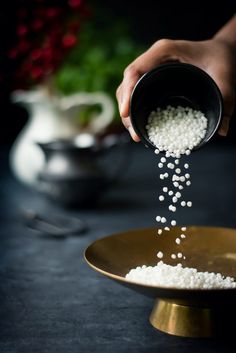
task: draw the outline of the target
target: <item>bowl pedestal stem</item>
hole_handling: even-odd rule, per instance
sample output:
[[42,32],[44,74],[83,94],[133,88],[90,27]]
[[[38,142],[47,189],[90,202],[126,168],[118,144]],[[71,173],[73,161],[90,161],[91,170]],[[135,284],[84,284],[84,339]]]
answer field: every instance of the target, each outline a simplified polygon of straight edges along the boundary
[[156,301],[154,307],[150,316],[150,322],[154,328],[167,333],[174,335],[188,337],[212,337],[215,333],[215,327],[216,323],[215,316],[215,309],[207,307],[192,306],[186,302],[186,304],[178,304],[173,301],[160,299]]

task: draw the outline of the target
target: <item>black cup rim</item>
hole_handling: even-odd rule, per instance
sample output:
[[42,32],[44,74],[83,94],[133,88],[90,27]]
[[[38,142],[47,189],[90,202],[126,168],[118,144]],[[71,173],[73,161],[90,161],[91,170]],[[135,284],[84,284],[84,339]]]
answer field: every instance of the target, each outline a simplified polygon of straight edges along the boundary
[[208,80],[214,89],[219,103],[219,108],[220,112],[214,129],[210,135],[200,143],[200,147],[199,145],[193,148],[192,151],[194,151],[205,145],[214,135],[218,129],[223,117],[223,99],[222,95],[218,86],[212,77],[206,72],[200,68],[194,65],[188,63],[176,62],[162,64],[155,68],[147,72],[141,76],[135,85],[131,93],[129,110],[130,112],[130,118],[132,126],[135,132],[138,136],[143,144],[147,147],[151,147],[152,149],[156,149],[156,146],[148,139],[144,137],[140,131],[135,119],[134,120],[133,107],[133,102],[135,98],[136,90],[143,81],[148,79],[150,76],[154,75],[159,72],[171,68],[181,68],[185,67],[188,70],[194,71],[196,72]]

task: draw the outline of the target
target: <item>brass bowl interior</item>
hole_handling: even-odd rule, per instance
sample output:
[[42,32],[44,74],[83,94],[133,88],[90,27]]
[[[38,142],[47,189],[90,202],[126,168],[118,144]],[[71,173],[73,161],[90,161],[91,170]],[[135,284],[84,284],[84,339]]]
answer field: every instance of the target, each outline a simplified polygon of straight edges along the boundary
[[[156,229],[152,228],[130,231],[113,235],[97,240],[86,249],[85,254],[86,261],[96,270],[116,280],[133,284],[125,279],[125,274],[132,268],[142,265],[155,265],[159,260],[156,255],[158,251],[162,251],[164,255],[163,261],[174,266],[181,260],[174,260],[170,258],[171,253],[181,252],[186,256],[185,260],[181,259],[182,266],[195,267],[200,271],[219,272],[226,276],[231,276],[236,278],[236,229],[213,227],[206,227],[192,226],[187,228],[186,237],[179,246],[175,242],[176,237],[183,233],[179,227],[174,227],[169,231],[164,230],[161,236],[156,236]],[[174,287],[167,290],[176,290]]]
[[[153,228],[135,230],[113,235],[97,240],[88,247],[85,252],[85,258],[88,264],[95,270],[129,288],[151,297],[160,299],[165,301],[165,306],[168,307],[169,303],[174,303],[172,308],[176,313],[183,312],[182,307],[189,307],[189,315],[193,315],[193,306],[196,313],[196,308],[210,308],[216,306],[230,305],[235,302],[236,289],[183,289],[153,286],[132,282],[124,278],[125,274],[132,268],[142,265],[155,265],[159,260],[156,255],[159,250],[164,253],[163,262],[173,265],[176,265],[181,260],[174,260],[169,256],[173,253],[182,252],[186,257],[185,261],[181,259],[182,266],[195,267],[200,271],[219,272],[225,276],[230,276],[236,278],[236,229],[213,227],[187,226],[186,237],[179,246],[175,242],[176,237],[182,233],[180,227],[174,227],[169,231],[164,230],[161,236],[156,235],[157,230]],[[195,334],[190,333],[189,326],[183,328],[180,335],[176,327],[169,331],[170,322],[167,317],[162,316],[161,320],[152,313],[150,319],[152,324],[156,327],[167,332],[184,336],[205,336],[201,330],[202,323],[199,323],[200,331],[196,330]],[[183,321],[179,314],[176,314],[176,322]],[[212,335],[212,328],[209,323],[209,328],[207,336]],[[163,328],[163,319],[169,322]],[[160,312],[160,308],[156,308],[155,313]],[[197,313],[195,317],[203,317]]]

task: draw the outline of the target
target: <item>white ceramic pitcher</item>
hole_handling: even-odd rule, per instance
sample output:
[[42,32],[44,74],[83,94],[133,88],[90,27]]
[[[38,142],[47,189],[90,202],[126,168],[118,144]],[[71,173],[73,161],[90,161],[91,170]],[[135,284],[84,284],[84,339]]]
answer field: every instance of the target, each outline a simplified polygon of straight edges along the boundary
[[[106,94],[102,92],[97,92],[91,93],[85,92],[81,92],[68,96],[49,95],[44,89],[38,89],[33,91],[17,91],[13,92],[12,97],[13,102],[20,104],[28,110],[29,114],[29,120],[18,136],[11,149],[10,154],[10,165],[14,174],[20,181],[33,186],[37,186],[37,177],[43,167],[45,162],[45,158],[42,151],[36,143],[39,142],[43,143],[50,142],[56,139],[71,139],[77,136],[81,133],[95,134],[100,133],[110,124],[114,117],[114,104],[111,98]],[[78,116],[80,111],[86,107],[95,105],[99,105],[102,111],[92,117],[86,128],[79,125],[74,119],[75,115]]]

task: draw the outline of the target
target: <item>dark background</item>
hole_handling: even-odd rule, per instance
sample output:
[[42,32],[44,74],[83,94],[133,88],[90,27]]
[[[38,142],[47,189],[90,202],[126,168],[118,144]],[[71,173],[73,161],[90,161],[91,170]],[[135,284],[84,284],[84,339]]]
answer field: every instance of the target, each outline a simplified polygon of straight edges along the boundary
[[[83,259],[83,252],[93,241],[112,234],[136,228],[156,227],[155,218],[158,212],[167,212],[164,206],[158,202],[157,196],[163,190],[158,175],[156,155],[140,144],[130,143],[126,154],[128,166],[120,174],[119,183],[103,194],[98,208],[73,210],[65,210],[50,202],[43,196],[18,182],[13,176],[9,167],[8,150],[27,118],[23,110],[9,103],[9,81],[0,86],[1,107],[0,194],[0,353],[128,353],[236,353],[236,343],[234,338],[196,339],[176,337],[154,330],[148,321],[154,302],[101,276],[90,268]],[[138,1],[98,0],[97,4],[102,11],[110,13],[106,20],[108,24],[116,17],[122,17],[129,23],[132,36],[141,42],[148,48],[154,41],[163,37],[198,40],[208,38],[231,17],[234,11],[233,6],[225,1],[208,8],[204,2],[175,3],[145,0],[140,5]],[[217,226],[236,228],[235,182],[236,170],[235,158],[236,146],[231,145],[234,139],[234,128],[226,139],[217,138],[218,144],[210,143],[191,155],[191,171],[193,186],[187,190],[189,200],[193,201],[194,208],[180,208],[179,220],[185,224]],[[26,210],[33,210],[49,219],[56,217],[74,217],[84,220],[88,225],[88,232],[82,236],[76,235],[61,240],[49,237],[27,228],[23,215]],[[3,64],[7,48],[15,40],[11,34],[15,24],[14,20],[18,1],[0,1],[0,58]],[[229,311],[229,319],[221,325],[235,329],[235,322],[231,323],[230,316],[234,316]],[[117,160],[113,159],[111,165],[115,165]],[[97,26],[101,19],[97,17]],[[231,141],[229,145],[225,141]]]
[[[228,21],[235,11],[235,7],[234,2],[229,1],[208,3],[203,1],[184,1],[180,2],[164,1],[157,1],[145,0],[144,2],[128,1],[91,0],[87,3],[93,7],[97,7],[98,11],[94,13],[93,21],[95,26],[99,26],[101,20],[99,13],[103,13],[109,29],[109,22],[117,18],[121,18],[129,24],[131,36],[141,43],[147,48],[155,41],[162,38],[197,40],[203,40],[211,37],[224,23]],[[27,113],[21,108],[12,105],[9,101],[9,93],[11,90],[11,82],[6,82],[0,80],[0,92],[1,118],[5,126],[1,128],[0,137],[0,144],[11,144],[27,120]],[[16,12],[19,6],[26,1],[18,0],[13,1],[5,1],[0,3],[0,41],[1,45],[0,52],[0,74],[7,66],[6,51],[14,42],[14,34]],[[55,2],[63,4],[65,0],[60,0]],[[229,141],[234,134],[235,133],[231,133],[228,138]],[[115,45],[115,43],[108,43],[108,45]],[[53,3],[52,0],[47,3]]]

